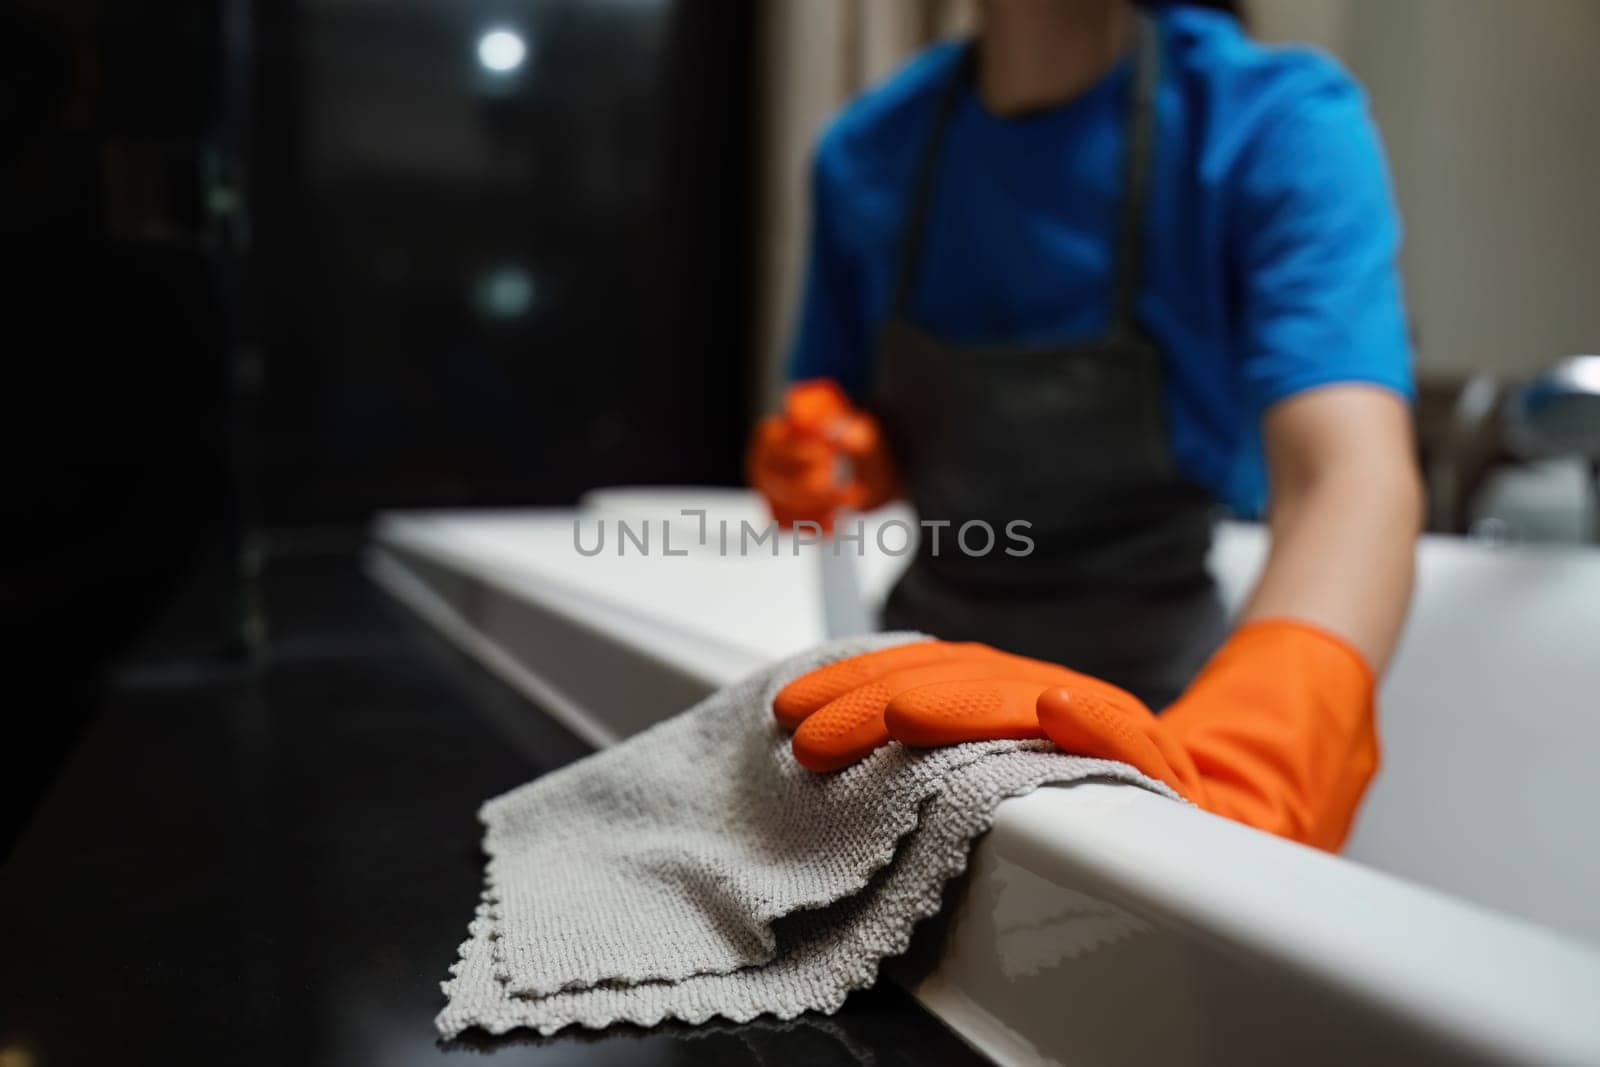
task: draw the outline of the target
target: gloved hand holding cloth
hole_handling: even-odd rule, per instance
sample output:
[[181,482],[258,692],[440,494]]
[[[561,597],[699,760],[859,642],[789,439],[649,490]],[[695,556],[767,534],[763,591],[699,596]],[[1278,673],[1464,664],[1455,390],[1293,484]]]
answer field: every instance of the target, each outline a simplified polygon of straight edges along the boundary
[[799,763],[821,773],[846,767],[892,739],[913,747],[932,747],[983,740],[1049,738],[1067,753],[1121,761],[1162,782],[1208,811],[1329,851],[1340,847],[1378,762],[1373,674],[1360,654],[1341,638],[1310,624],[1290,619],[1263,619],[1241,625],[1179,699],[1159,717],[1120,688],[1070,669],[972,643],[922,642],[849,658],[800,677],[778,692],[773,713],[794,732],[792,748]]
[[623,1021],[649,1027],[670,1018],[698,1025],[717,1016],[735,1021],[837,1010],[851,991],[874,983],[882,960],[905,952],[916,924],[943,906],[948,881],[966,868],[972,843],[987,831],[1001,802],[1046,784],[1115,778],[1170,797],[1171,789],[1123,763],[1064,755],[1044,740],[999,741],[919,752],[892,745],[840,774],[814,774],[794,761],[788,736],[770,718],[776,695],[793,680],[837,662],[864,662],[880,650],[945,648],[911,633],[847,637],[762,668],[649,729],[487,802],[480,811],[487,857],[484,892],[448,981],[437,1027],[447,1039],[475,1026],[494,1034],[525,1026],[549,1034],[569,1025],[600,1029]]

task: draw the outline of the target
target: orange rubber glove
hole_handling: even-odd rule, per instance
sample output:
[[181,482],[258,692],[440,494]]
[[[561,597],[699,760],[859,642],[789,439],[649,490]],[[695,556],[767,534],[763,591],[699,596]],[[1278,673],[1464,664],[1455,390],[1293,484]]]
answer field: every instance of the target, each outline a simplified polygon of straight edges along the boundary
[[897,491],[893,463],[879,425],[873,417],[853,406],[840,388],[830,380],[820,379],[793,384],[788,391],[783,414],[764,418],[757,426],[746,456],[747,480],[764,495],[779,525],[788,529],[798,521],[817,522],[825,532],[831,531],[836,513],[841,509],[864,510],[885,504]]
[[1178,701],[1159,718],[1128,692],[1078,672],[973,644],[917,643],[842,660],[793,681],[776,696],[773,710],[781,723],[796,730],[792,745],[797,760],[809,769],[823,772],[849,766],[892,738],[919,748],[990,739],[1049,737],[1067,752],[1126,762],[1210,811],[1279,835],[1330,850],[1340,846],[1377,764],[1373,674],[1346,642],[1309,624],[1274,618],[1240,626]]

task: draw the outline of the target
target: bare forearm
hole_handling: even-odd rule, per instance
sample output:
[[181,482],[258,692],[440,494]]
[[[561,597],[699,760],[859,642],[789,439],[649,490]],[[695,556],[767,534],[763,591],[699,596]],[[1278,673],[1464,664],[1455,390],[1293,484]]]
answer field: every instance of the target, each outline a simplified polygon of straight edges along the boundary
[[1291,617],[1315,624],[1348,640],[1380,674],[1392,654],[1404,620],[1413,583],[1415,544],[1422,517],[1422,491],[1412,454],[1409,415],[1397,397],[1374,396],[1375,390],[1347,386],[1321,390],[1282,403],[1269,412],[1265,427],[1272,485],[1269,519],[1271,550],[1243,618]]

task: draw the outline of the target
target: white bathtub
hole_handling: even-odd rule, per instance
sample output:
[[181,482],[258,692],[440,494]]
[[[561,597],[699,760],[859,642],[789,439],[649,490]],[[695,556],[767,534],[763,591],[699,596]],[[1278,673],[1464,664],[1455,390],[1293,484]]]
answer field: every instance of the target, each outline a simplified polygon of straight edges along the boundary
[[[895,976],[965,1039],[1001,1062],[1481,1061],[1600,1062],[1600,835],[1586,793],[1588,760],[1600,741],[1600,551],[1513,551],[1433,538],[1424,543],[1418,598],[1404,646],[1382,690],[1385,762],[1343,859],[1316,853],[1126,786],[1094,785],[1044,790],[1003,804],[958,901]],[[760,506],[744,492],[688,490],[595,493],[577,511],[394,514],[377,522],[368,569],[394,595],[580,735],[601,746],[633,733],[760,664],[822,639],[824,611],[815,549],[719,553],[719,521],[765,523]],[[1265,546],[1258,528],[1225,524],[1212,562],[1231,602],[1243,595]],[[879,601],[904,561],[877,551],[870,531],[858,575],[865,600]],[[616,520],[651,529],[650,555],[617,554]],[[575,549],[574,528],[591,549],[602,518],[609,524],[604,552],[588,558]],[[680,509],[705,508],[710,543],[698,545],[700,521]]]

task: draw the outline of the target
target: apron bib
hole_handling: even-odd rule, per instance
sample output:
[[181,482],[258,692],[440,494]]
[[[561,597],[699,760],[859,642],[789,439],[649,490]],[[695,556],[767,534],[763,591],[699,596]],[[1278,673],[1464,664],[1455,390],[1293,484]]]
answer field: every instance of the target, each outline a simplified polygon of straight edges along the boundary
[[[945,128],[969,78],[971,52],[942,96],[916,178],[900,254],[891,315],[879,338],[873,400],[905,475],[907,494],[923,521],[943,521],[936,549],[925,526],[915,558],[885,604],[885,627],[920,630],[948,640],[974,640],[1071,667],[1121,685],[1159,709],[1179,693],[1226,634],[1226,619],[1206,564],[1214,512],[1209,493],[1178,476],[1171,461],[1162,408],[1163,355],[1137,323],[1145,199],[1154,139],[1154,91],[1159,75],[1159,41],[1153,22],[1141,15],[1128,121],[1129,138],[1117,239],[1112,323],[1103,337],[1063,346],[956,346],[943,343],[912,322],[909,315]],[[983,527],[969,529],[970,555],[958,544],[957,531],[973,521],[988,524],[995,541],[986,553]],[[1031,525],[1012,529],[1034,542],[1026,557],[1006,554],[1027,546],[1007,533],[1017,519]]]

